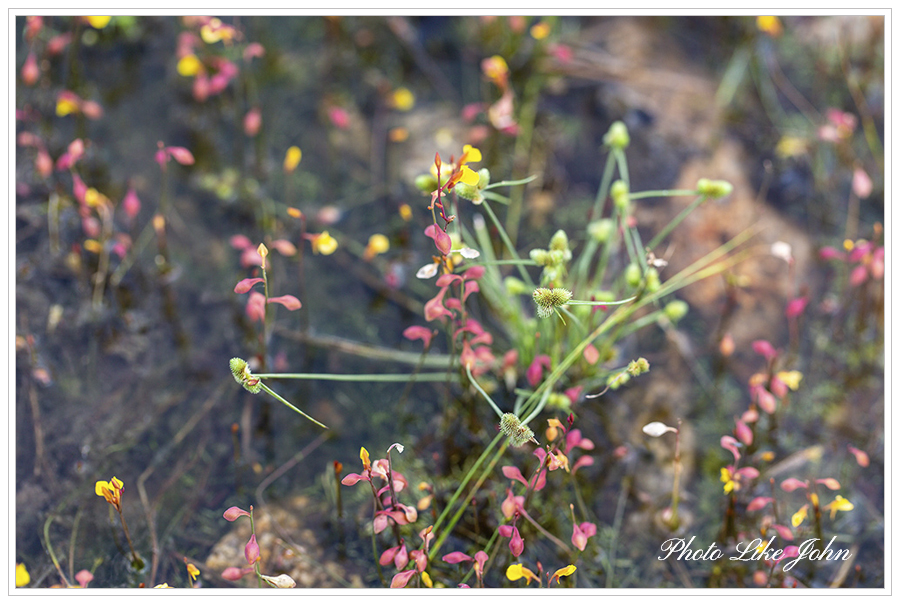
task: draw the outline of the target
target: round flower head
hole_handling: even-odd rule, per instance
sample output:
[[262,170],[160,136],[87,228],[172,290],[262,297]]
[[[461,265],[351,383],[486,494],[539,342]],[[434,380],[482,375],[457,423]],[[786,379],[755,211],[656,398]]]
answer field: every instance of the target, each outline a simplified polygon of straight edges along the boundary
[[537,307],[537,313],[539,317],[544,318],[548,317],[560,306],[564,305],[572,298],[572,294],[569,290],[562,288],[555,288],[551,289],[545,288],[537,288],[533,293],[533,298]]
[[523,424],[517,416],[511,413],[506,413],[501,417],[500,424],[500,431],[509,438],[511,444],[516,447],[520,446],[529,441],[539,444],[534,437],[533,431]]

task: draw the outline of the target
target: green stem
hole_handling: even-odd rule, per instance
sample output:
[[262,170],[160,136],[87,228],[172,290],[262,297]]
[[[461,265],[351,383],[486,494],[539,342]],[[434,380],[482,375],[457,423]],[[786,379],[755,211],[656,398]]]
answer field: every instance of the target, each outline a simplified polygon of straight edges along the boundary
[[469,365],[466,365],[465,370],[470,381],[476,389],[487,401],[496,413],[498,417],[502,418],[503,413],[489,395],[485,392],[471,373]]
[[[701,195],[683,210],[658,233],[650,242],[647,247],[652,250],[678,225],[694,210],[708,198],[704,195]],[[696,192],[692,191],[682,194],[695,194]],[[633,195],[631,198],[634,199]]]
[[273,391],[267,386],[261,382],[259,383],[264,391],[290,408],[304,417],[323,428],[328,429],[328,427],[317,420],[316,420],[299,409]]
[[431,373],[405,374],[340,374],[318,373],[281,373],[253,374],[256,378],[267,379],[291,379],[360,382],[404,382],[409,381],[436,382],[443,382],[447,380],[446,372],[433,372]]
[[[486,211],[496,227],[503,242],[513,259],[521,261],[510,238],[494,213],[489,204],[485,201],[482,206]],[[530,289],[534,289],[535,285],[530,276],[520,263],[517,267],[523,279]]]

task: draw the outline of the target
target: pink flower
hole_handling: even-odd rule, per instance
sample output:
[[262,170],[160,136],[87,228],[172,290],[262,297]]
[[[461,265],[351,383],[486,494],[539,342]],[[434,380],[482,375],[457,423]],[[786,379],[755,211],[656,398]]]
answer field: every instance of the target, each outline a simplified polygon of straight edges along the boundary
[[808,302],[808,298],[804,296],[804,297],[797,298],[790,300],[786,308],[785,315],[788,319],[795,318],[801,314],[802,314],[806,307]]
[[234,289],[234,293],[239,294],[243,294],[249,292],[255,284],[260,283],[265,283],[264,279],[260,278],[247,278],[237,283]]
[[426,348],[430,345],[431,340],[434,334],[432,330],[422,326],[411,326],[403,331],[403,336],[409,340],[413,340],[422,339]]
[[424,234],[430,238],[432,238],[437,248],[443,255],[447,255],[450,253],[452,246],[452,242],[449,235],[435,224],[431,224],[425,229]]
[[259,107],[253,107],[244,115],[243,126],[245,134],[249,137],[254,137],[258,134],[261,127],[262,120],[261,115],[261,111]]
[[808,488],[808,483],[795,478],[790,478],[783,481],[780,485],[782,489],[787,492],[791,492],[797,489],[802,488]]
[[253,568],[248,568],[242,569],[234,567],[227,567],[221,574],[222,578],[229,581],[238,581],[245,575],[253,572]]
[[868,454],[863,451],[852,446],[848,445],[847,450],[855,457],[857,462],[859,466],[864,467],[868,467],[869,463],[869,458]]
[[181,147],[171,146],[167,147],[160,141],[158,144],[158,150],[155,155],[155,159],[163,171],[166,169],[166,165],[170,158],[183,165],[191,165],[195,163],[194,157],[188,149]]
[[737,463],[741,456],[738,449],[738,441],[732,437],[727,435],[721,437],[720,441],[720,445],[725,449],[732,453]]
[[748,504],[747,509],[748,512],[758,511],[758,510],[762,509],[771,502],[774,500],[770,497],[756,497]]
[[526,372],[526,377],[529,383],[532,387],[536,387],[540,382],[543,376],[543,368],[550,369],[551,367],[551,358],[547,355],[537,355],[532,362]]
[[90,571],[84,569],[75,574],[75,579],[82,588],[87,588],[88,584],[93,580],[94,576]]
[[332,124],[339,129],[347,129],[350,124],[350,120],[348,112],[344,109],[340,107],[330,107],[328,110],[328,117]]
[[260,559],[260,551],[255,534],[253,534],[245,547],[245,558],[250,566]]
[[596,534],[596,524],[588,522],[584,522],[580,524],[575,524],[573,527],[573,534],[571,540],[572,544],[581,551],[584,551],[587,544],[588,538]]
[[250,517],[250,513],[236,506],[232,506],[224,512],[223,517],[230,522],[237,520],[240,516],[246,516]]
[[746,423],[739,419],[735,423],[735,436],[746,446],[750,446],[753,441],[753,432]]
[[445,308],[443,304],[443,298],[447,291],[448,287],[442,287],[434,298],[433,298],[426,303],[424,309],[425,318],[428,322],[439,318],[443,316],[448,316],[452,317],[452,313]]
[[771,362],[777,355],[777,353],[773,346],[768,341],[762,340],[757,340],[752,343],[752,347],[755,352],[765,357],[767,361]]
[[442,561],[452,564],[456,564],[467,561],[473,561],[473,558],[461,552],[455,551],[457,552],[452,552],[443,556]]
[[505,477],[512,480],[516,480],[527,486],[529,484],[524,477],[519,469],[513,466],[502,466],[502,472]]
[[864,199],[871,195],[873,188],[873,184],[867,173],[861,168],[856,168],[853,173],[852,184],[852,190],[860,199]]
[[499,534],[504,537],[510,538],[510,543],[509,548],[514,557],[519,557],[524,550],[524,541],[521,537],[517,528],[513,525],[501,525],[498,529]]
[[507,496],[501,505],[501,511],[503,514],[504,518],[512,518],[516,512],[523,512],[524,496],[514,496],[511,489],[507,489]]
[[130,219],[134,219],[140,211],[141,203],[133,188],[129,188],[122,202],[122,207],[126,215]]

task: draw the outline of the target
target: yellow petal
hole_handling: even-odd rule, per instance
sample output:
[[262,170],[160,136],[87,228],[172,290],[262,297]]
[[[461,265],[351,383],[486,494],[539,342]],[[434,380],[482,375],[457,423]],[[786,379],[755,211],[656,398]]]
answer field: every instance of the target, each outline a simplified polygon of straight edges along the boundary
[[794,391],[798,390],[801,379],[802,381],[803,374],[798,371],[794,370],[792,371],[782,371],[777,373],[776,376],[792,390]]
[[567,566],[556,571],[551,578],[551,583],[554,578],[559,582],[559,577],[568,576],[574,573],[576,569],[576,566],[571,564]]
[[546,22],[542,22],[535,25],[531,28],[530,33],[533,38],[537,40],[541,40],[545,38],[549,35],[550,31],[550,24]]
[[477,148],[473,147],[469,145],[464,145],[463,153],[466,159],[466,162],[478,162],[482,161],[482,156],[481,151]]
[[431,588],[433,587],[433,583],[428,573],[423,571],[420,576],[421,576],[422,581],[427,587]]
[[15,587],[24,587],[30,583],[30,576],[26,568],[24,563],[16,564],[15,571]]
[[792,515],[791,522],[793,527],[798,527],[805,519],[807,515],[807,510],[808,506],[804,505],[802,508]]
[[338,245],[336,240],[330,236],[328,232],[324,230],[316,239],[314,245],[314,251],[323,255],[330,255],[337,249]]
[[287,150],[284,162],[284,168],[285,172],[293,172],[301,161],[302,155],[300,148],[296,146],[292,146]]
[[778,16],[758,16],[756,20],[758,29],[768,34],[773,37],[777,37],[781,35],[782,31],[782,26]]
[[97,29],[101,29],[107,26],[111,19],[111,16],[89,16],[85,17],[91,26]]
[[390,246],[389,241],[386,236],[379,234],[374,234],[369,239],[367,247],[371,252],[373,254],[379,254],[387,252]]
[[111,486],[117,490],[123,489],[122,488],[124,487],[124,483],[120,480],[114,476],[111,481]]
[[188,54],[179,60],[176,68],[178,73],[183,76],[188,77],[197,75],[202,70],[202,62],[193,54]]
[[460,181],[468,185],[472,186],[476,186],[479,182],[480,178],[478,174],[467,166],[462,166],[462,175]]
[[110,486],[108,482],[104,481],[97,481],[95,485],[95,492],[97,496],[105,497],[104,493],[110,490]]
[[364,467],[368,469],[371,465],[368,451],[363,447],[361,447],[360,452],[360,458],[362,462]]
[[523,568],[523,564],[515,564],[509,566],[506,572],[506,577],[511,581],[516,581],[524,577]]

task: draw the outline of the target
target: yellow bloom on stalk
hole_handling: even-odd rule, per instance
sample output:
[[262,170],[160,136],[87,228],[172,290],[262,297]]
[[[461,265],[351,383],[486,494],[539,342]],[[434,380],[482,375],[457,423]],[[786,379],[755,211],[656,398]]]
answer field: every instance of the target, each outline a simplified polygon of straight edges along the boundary
[[804,505],[802,508],[792,515],[791,522],[793,527],[797,527],[807,518],[808,505]]
[[107,26],[111,19],[111,16],[87,16],[86,19],[90,25],[96,29],[101,29]]
[[266,246],[262,243],[260,243],[258,247],[257,252],[263,260],[263,264],[265,262],[265,258],[266,258],[268,254],[268,250]]
[[390,101],[392,106],[399,111],[409,111],[415,105],[415,98],[412,92],[408,88],[402,87],[397,89],[392,93]]
[[235,31],[233,27],[223,24],[221,20],[217,18],[213,18],[206,24],[202,26],[200,34],[204,42],[208,44],[212,44],[219,41],[229,41],[234,37]]
[[360,458],[362,462],[365,469],[371,469],[371,464],[369,454],[367,450],[363,447],[361,447],[360,452]]
[[69,114],[76,113],[79,111],[78,104],[73,100],[64,96],[57,100],[56,111],[57,116],[62,117]]
[[509,566],[506,572],[506,577],[511,581],[516,581],[525,577],[529,585],[532,579],[539,580],[539,579],[532,571],[525,567],[521,564],[514,564]]
[[724,492],[727,494],[735,490],[736,485],[733,474],[726,466],[721,469],[721,474],[720,478],[724,485]]
[[495,55],[492,57],[482,62],[482,68],[485,75],[491,80],[495,82],[504,81],[508,74],[509,70],[507,63],[500,55]]
[[783,136],[777,144],[775,150],[777,155],[782,158],[795,157],[806,153],[807,149],[807,143],[805,139],[793,136]]
[[405,222],[409,222],[413,216],[410,205],[405,203],[400,206],[399,211],[400,216]]
[[758,16],[756,19],[757,28],[767,34],[773,37],[778,37],[782,34],[783,30],[780,20],[777,16]]
[[423,571],[421,575],[422,582],[427,586],[425,587],[432,588],[433,586],[433,582],[427,572]]
[[91,186],[85,193],[84,199],[87,206],[94,207],[105,204],[109,201],[107,197]]
[[99,496],[103,497],[117,510],[121,510],[121,497],[124,490],[124,483],[114,476],[110,482],[104,481],[97,481],[95,485],[95,493]]
[[15,569],[15,587],[24,587],[30,583],[30,576],[26,568],[24,563],[17,563]]
[[97,240],[91,239],[85,240],[83,245],[84,249],[92,253],[97,254],[101,252],[103,248],[101,244]]
[[786,385],[793,391],[798,390],[800,381],[802,380],[803,374],[795,370],[790,371],[782,371],[777,373],[776,377]]
[[832,503],[826,505],[823,509],[828,509],[831,513],[830,517],[833,520],[837,511],[849,511],[854,509],[854,505],[848,500],[839,495],[838,494]]
[[373,234],[369,239],[363,256],[367,259],[370,259],[376,255],[384,253],[388,251],[390,246],[388,238],[382,234]]
[[331,255],[337,249],[338,245],[337,241],[326,231],[323,231],[322,233],[312,239],[312,247],[314,254]]
[[536,24],[530,29],[530,33],[533,38],[537,40],[541,40],[546,38],[550,32],[550,24],[545,21]]
[[550,579],[550,583],[552,583],[553,579],[556,579],[559,584],[559,578],[563,576],[568,576],[574,573],[576,569],[576,566],[571,564],[567,566],[556,571]]
[[302,153],[299,147],[295,146],[291,146],[286,153],[283,166],[285,172],[289,173],[294,171],[300,163],[302,157]]
[[176,69],[179,74],[186,77],[191,77],[196,75],[202,70],[202,63],[196,55],[192,54],[187,54],[178,61]]
[[192,581],[196,581],[200,574],[199,570],[196,566],[191,563],[187,563],[186,569]]

